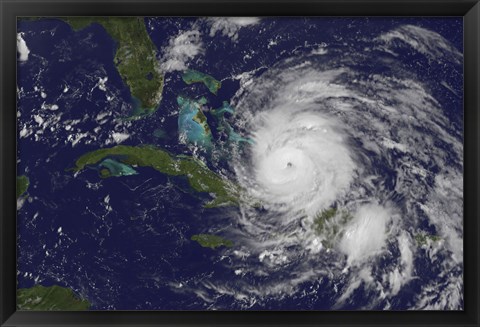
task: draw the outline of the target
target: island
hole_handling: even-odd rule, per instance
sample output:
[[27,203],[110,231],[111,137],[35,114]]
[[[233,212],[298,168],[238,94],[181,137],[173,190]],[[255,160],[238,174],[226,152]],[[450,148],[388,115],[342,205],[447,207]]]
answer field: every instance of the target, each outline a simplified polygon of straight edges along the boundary
[[187,143],[198,145],[208,150],[212,148],[212,134],[206,117],[202,110],[202,106],[206,103],[206,99],[203,97],[198,100],[194,100],[183,96],[177,96],[177,103],[180,107],[178,119],[178,127],[180,135],[180,139]]
[[441,240],[442,239],[440,236],[426,233],[417,233],[414,238],[419,246],[422,246],[427,244],[429,240],[433,242],[436,242]]
[[224,121],[223,122],[223,126],[219,127],[218,130],[221,130],[226,132],[228,136],[228,140],[231,142],[236,143],[240,143],[242,142],[252,144],[256,143],[252,140],[253,139],[243,137],[234,130],[228,122]]
[[223,246],[227,247],[231,247],[233,246],[233,242],[231,241],[215,235],[209,234],[200,234],[196,235],[192,235],[191,240],[196,241],[200,246],[213,249]]
[[328,208],[330,209],[325,209],[316,214],[313,221],[313,226],[316,233],[319,234],[323,233],[325,229],[326,222],[330,220],[334,217],[335,217],[337,213],[337,209],[335,208]]
[[177,156],[151,145],[131,146],[119,145],[111,148],[103,148],[86,153],[77,159],[74,168],[68,169],[77,172],[82,170],[89,165],[95,165],[104,160],[113,157],[117,161],[130,166],[150,167],[160,172],[170,176],[185,176],[188,180],[190,186],[197,192],[205,192],[210,194],[215,198],[203,206],[209,208],[224,206],[238,205],[240,196],[240,190],[238,186],[216,174],[212,171],[202,162],[195,158],[183,155]]
[[254,141],[252,139],[243,137],[235,131],[231,125],[226,121],[225,114],[228,113],[234,115],[235,111],[233,107],[229,103],[228,101],[223,101],[222,106],[216,109],[210,110],[210,114],[215,118],[218,124],[217,131],[221,132],[225,132],[228,137],[229,142],[238,143],[245,142],[250,144],[254,144]]
[[[315,233],[319,236],[325,237],[321,242],[325,248],[333,248],[335,240],[342,236],[344,232],[340,229],[353,219],[353,217],[348,211],[344,210],[339,210],[333,206],[332,208],[324,209],[317,213],[313,219],[313,224],[312,226]],[[335,221],[332,220],[336,217]]]
[[23,194],[27,192],[29,185],[29,178],[25,175],[20,175],[22,176],[17,176],[16,187],[16,196],[18,200]]
[[224,119],[225,113],[230,113],[228,114],[234,115],[235,113],[235,111],[228,101],[223,101],[222,106],[216,109],[213,109],[210,111],[212,115],[218,119],[219,120]]
[[185,83],[191,85],[189,84],[198,83],[202,83],[208,88],[210,92],[216,95],[221,86],[221,82],[217,80],[213,77],[207,74],[192,69],[188,69],[182,74],[182,78]]
[[55,286],[46,287],[39,285],[29,288],[22,288],[17,290],[17,309],[20,310],[49,311],[71,311],[88,310],[91,306],[88,300],[79,298],[71,289],[54,285]]
[[148,115],[156,111],[161,101],[164,79],[160,69],[160,64],[156,57],[157,49],[148,34],[142,17],[59,17],[67,23],[76,31],[80,30],[94,23],[101,25],[106,31],[115,41],[117,45],[114,61],[116,67],[123,81],[128,85],[132,97],[133,111],[128,118],[135,119]]

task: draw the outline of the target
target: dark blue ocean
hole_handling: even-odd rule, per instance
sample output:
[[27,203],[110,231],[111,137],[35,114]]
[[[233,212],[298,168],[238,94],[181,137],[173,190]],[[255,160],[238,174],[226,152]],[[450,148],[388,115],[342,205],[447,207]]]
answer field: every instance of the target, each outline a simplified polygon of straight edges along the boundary
[[[204,53],[188,61],[188,67],[211,75],[223,83],[216,96],[201,84],[187,85],[181,79],[181,71],[167,72],[161,105],[151,116],[127,122],[121,120],[133,110],[130,92],[114,66],[116,43],[99,24],[95,24],[76,32],[60,20],[19,21],[18,28],[30,51],[28,61],[18,63],[17,87],[21,89],[18,99],[18,175],[26,174],[30,181],[27,198],[17,211],[17,255],[18,288],[27,288],[37,284],[69,287],[92,304],[91,310],[207,310],[213,308],[237,310],[245,308],[233,294],[200,294],[185,290],[208,280],[233,280],[237,278],[230,266],[226,248],[210,250],[190,240],[191,235],[214,231],[228,238],[236,223],[230,216],[240,213],[237,207],[207,209],[202,206],[212,197],[193,191],[185,177],[171,177],[145,167],[136,167],[137,175],[101,179],[94,168],[75,174],[69,170],[81,154],[114,144],[105,144],[113,131],[128,131],[129,137],[121,144],[130,145],[152,144],[176,154],[192,155],[191,148],[178,142],[178,94],[194,98],[207,97],[209,108],[220,108],[223,101],[230,101],[240,87],[240,82],[232,76],[256,70],[254,76],[261,74],[277,63],[291,57],[300,57],[322,43],[330,46],[347,44],[360,52],[382,31],[388,31],[405,24],[416,25],[440,34],[463,53],[463,23],[461,18],[385,18],[379,17],[263,18],[259,24],[239,30],[237,41],[232,42],[228,35],[209,35],[209,26],[195,18],[144,18],[150,38],[157,47],[159,61],[173,36],[194,26],[202,33]],[[456,67],[442,66],[407,48],[400,58],[419,80],[429,86],[429,92],[447,109],[445,115],[452,121],[451,130],[461,130],[463,125],[463,72]],[[249,306],[250,310],[329,310],[336,300],[328,278],[304,282],[297,292],[278,298],[273,297]],[[431,267],[425,253],[415,257],[417,278],[402,289],[391,303],[392,309],[405,309],[412,305],[413,297],[425,282],[440,274],[439,267]],[[357,309],[369,301],[370,291],[360,286],[342,309]],[[229,163],[199,151],[211,169],[233,176]],[[377,169],[387,176],[386,189],[395,189],[396,172],[380,162]],[[367,76],[385,68],[364,62],[359,69]],[[206,111],[215,140],[225,140],[225,135],[217,131],[214,118]],[[99,77],[108,77],[107,93],[96,87]],[[445,90],[437,81],[447,80],[460,98]],[[245,277],[252,286],[263,284],[263,278]],[[42,105],[56,103],[60,109],[54,111],[42,110]],[[316,295],[306,298],[303,291],[317,289]],[[87,135],[73,145],[72,139],[83,133]],[[26,137],[19,137],[24,128],[33,131]],[[268,47],[269,41],[278,36],[276,46]],[[435,231],[425,219],[423,229]],[[283,278],[279,272],[264,278]],[[105,123],[97,115],[108,112]],[[371,273],[381,275],[381,264]],[[42,116],[43,124],[37,123],[34,116]],[[214,298],[215,306],[201,297]],[[46,92],[45,99],[35,88]],[[154,135],[160,129],[165,136]],[[106,94],[115,98],[108,102]],[[437,146],[445,146],[440,140]]]

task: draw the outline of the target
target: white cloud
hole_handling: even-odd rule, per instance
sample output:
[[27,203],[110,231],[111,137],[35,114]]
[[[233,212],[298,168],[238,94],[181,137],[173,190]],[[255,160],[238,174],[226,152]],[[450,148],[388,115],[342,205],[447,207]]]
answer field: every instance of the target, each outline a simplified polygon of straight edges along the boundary
[[26,43],[22,36],[23,36],[23,33],[17,33],[17,51],[20,55],[18,59],[20,61],[27,61],[30,51],[26,44]]
[[394,296],[398,294],[402,286],[409,282],[412,278],[413,266],[413,254],[411,248],[411,243],[409,238],[404,231],[397,239],[401,257],[400,259],[401,261],[402,269],[396,268],[388,274],[388,279],[390,286],[391,292],[390,296]]
[[260,19],[256,17],[224,17],[220,18],[211,18],[210,21],[211,23],[210,36],[213,37],[218,33],[216,32],[221,32],[221,34],[230,38],[235,42],[238,38],[238,33],[241,28],[248,26],[255,25],[259,23]]
[[355,213],[355,218],[347,227],[344,235],[340,243],[340,248],[348,257],[348,263],[350,264],[364,261],[364,260],[376,255],[385,247],[388,232],[387,229],[387,223],[390,219],[391,214],[389,210],[378,205],[371,204],[362,207]]
[[384,42],[389,45],[392,45],[395,40],[399,40],[404,42],[422,54],[435,60],[444,59],[460,64],[462,59],[462,54],[450,43],[438,33],[413,25],[405,25],[382,35],[376,40]]
[[335,305],[337,308],[342,305],[343,305],[346,300],[350,298],[354,291],[360,287],[363,282],[366,287],[373,285],[373,279],[371,275],[371,267],[366,267],[359,271],[353,279],[348,285],[348,286],[337,301]]
[[88,133],[86,131],[85,133],[81,133],[73,134],[68,135],[67,140],[67,141],[71,142],[73,148],[74,147],[84,138],[86,138],[88,137]]
[[117,143],[121,143],[130,137],[130,135],[126,133],[121,133],[116,132],[112,133],[112,135],[113,140]]
[[311,53],[311,54],[318,55],[323,55],[328,53],[328,50],[323,47],[319,47],[317,48],[312,50]]
[[59,109],[59,106],[55,104],[47,104],[43,103],[41,107],[42,109],[47,110],[55,111]]
[[164,72],[169,72],[187,69],[186,62],[198,55],[204,53],[203,45],[200,32],[196,30],[183,32],[171,38],[168,46],[167,46],[162,59],[161,67]]
[[435,281],[423,287],[421,296],[416,297],[419,299],[415,305],[414,310],[463,310],[463,295],[464,291],[463,276],[456,276],[447,270],[448,278],[444,281]]

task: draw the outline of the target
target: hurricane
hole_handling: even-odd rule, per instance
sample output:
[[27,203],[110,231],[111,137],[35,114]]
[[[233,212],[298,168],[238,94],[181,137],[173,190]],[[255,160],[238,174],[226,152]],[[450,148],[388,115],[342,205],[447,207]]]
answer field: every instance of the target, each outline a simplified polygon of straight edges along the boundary
[[[463,17],[312,17],[56,17],[19,20],[17,39],[17,127],[18,131],[17,190],[17,294],[24,294],[17,303],[20,309],[37,310],[89,308],[93,310],[270,310],[274,311],[353,310],[464,310],[463,216],[464,210]],[[62,301],[75,295],[79,301]]]
[[[252,150],[252,165],[250,173],[255,178],[252,185],[245,185],[246,188],[255,190],[255,195],[263,200],[268,204],[279,205],[283,204],[291,208],[302,208],[312,214],[333,201],[346,189],[352,180],[355,166],[351,156],[351,152],[342,135],[341,128],[334,118],[329,120],[324,114],[312,112],[308,107],[302,108],[298,105],[288,104],[289,107],[278,106],[266,117],[258,117],[262,122],[253,136],[255,143]],[[246,179],[248,183],[253,181]]]
[[[461,304],[463,285],[461,277],[462,255],[462,204],[463,136],[448,116],[448,109],[432,95],[433,85],[419,77],[408,65],[385,52],[393,53],[400,44],[393,42],[399,30],[379,36],[364,52],[356,52],[345,46],[331,47],[326,51],[314,51],[288,58],[272,67],[241,77],[241,87],[234,97],[234,104],[237,109],[236,125],[254,141],[251,147],[237,152],[231,164],[237,182],[254,198],[259,199],[260,206],[243,205],[236,219],[235,237],[242,239],[243,249],[235,251],[231,267],[242,279],[222,285],[207,282],[204,286],[221,294],[232,294],[243,303],[242,308],[290,297],[307,284],[312,286],[295,297],[328,297],[332,307],[340,309],[356,307],[355,298],[359,294],[373,298],[363,309],[379,308],[384,309],[395,308],[395,297],[416,288],[419,293],[408,303],[418,309],[456,308]],[[441,61],[461,62],[461,55],[440,36],[433,33],[419,33],[419,29],[407,26],[400,28],[412,43],[422,35],[428,38],[427,46],[418,50],[426,57],[432,56]],[[421,270],[415,267],[422,260],[442,262],[441,280],[425,282]],[[435,243],[425,231],[433,230],[442,238]],[[442,289],[445,293],[433,296],[433,289]]]

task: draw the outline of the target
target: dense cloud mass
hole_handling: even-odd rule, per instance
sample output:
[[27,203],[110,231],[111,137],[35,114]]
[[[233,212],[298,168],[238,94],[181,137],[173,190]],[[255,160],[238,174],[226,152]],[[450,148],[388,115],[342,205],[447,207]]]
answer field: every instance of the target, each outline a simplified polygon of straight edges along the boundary
[[[432,261],[443,260],[445,279],[423,286],[414,308],[456,309],[462,306],[462,276],[458,270],[462,265],[462,198],[463,136],[454,129],[445,114],[446,109],[430,92],[432,86],[419,78],[411,68],[394,59],[374,58],[368,47],[362,54],[346,48],[329,47],[327,56],[325,51],[285,60],[258,76],[252,77],[236,95],[238,111],[238,124],[248,132],[255,142],[246,158],[242,153],[233,163],[238,182],[254,196],[262,200],[264,212],[245,206],[238,219],[244,237],[252,244],[244,249],[250,255],[234,263],[242,274],[283,277],[267,278],[262,286],[254,288],[246,281],[242,289],[246,296],[255,295],[258,301],[266,300],[272,294],[279,296],[290,293],[307,280],[329,279],[329,287],[346,280],[345,286],[338,290],[335,307],[339,308],[351,306],[351,296],[356,290],[376,295],[365,308],[390,308],[392,299],[411,281],[423,277],[416,275],[415,257],[422,250],[415,238],[424,218],[435,228],[442,239],[441,244],[430,244],[429,256]],[[409,47],[427,57],[458,64],[462,58],[458,51],[437,33],[413,26],[404,26],[378,37],[369,47],[393,53],[400,47]],[[348,212],[353,217],[347,222],[341,222],[339,216],[328,222],[341,231],[332,235],[313,232],[314,217],[331,206]],[[378,72],[367,74],[358,68],[367,65],[381,67]],[[429,296],[433,287],[443,289],[440,299]],[[326,239],[331,243],[327,249],[324,245]],[[397,45],[395,38],[403,41]]]
[[[95,310],[463,310],[463,61],[460,18],[364,18],[187,17],[146,17],[144,38],[157,51],[151,59],[162,80],[162,98],[157,107],[138,115],[129,79],[122,79],[115,56],[116,40],[98,23],[76,30],[60,18],[20,22],[17,36],[18,82],[18,172],[29,178],[28,190],[17,200],[19,229],[18,284],[21,288],[58,283],[89,300]],[[119,145],[119,152],[77,168],[80,157]],[[132,72],[148,82],[154,75],[146,69]]]

